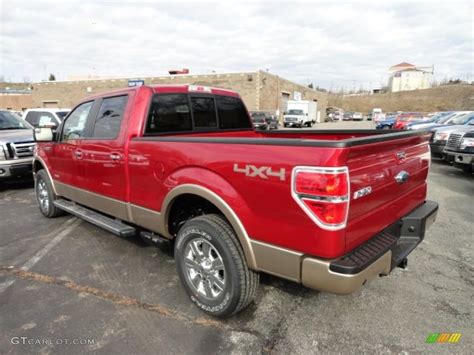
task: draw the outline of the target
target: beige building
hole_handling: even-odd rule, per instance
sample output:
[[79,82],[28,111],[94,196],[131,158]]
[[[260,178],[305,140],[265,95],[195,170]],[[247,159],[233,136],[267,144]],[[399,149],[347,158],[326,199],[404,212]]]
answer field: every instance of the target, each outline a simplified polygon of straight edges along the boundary
[[8,89],[0,89],[0,109],[6,109],[16,111],[24,111],[28,108],[33,106],[32,96],[30,92],[21,90]]
[[286,108],[287,101],[296,99],[317,101],[317,111],[323,121],[327,104],[327,94],[290,81],[273,74],[262,71],[251,72],[195,75],[191,74],[179,75],[171,75],[160,77],[148,77],[129,79],[109,79],[43,82],[28,84],[32,98],[32,107],[51,107],[72,108],[77,102],[85,97],[107,91],[128,86],[130,81],[138,79],[144,80],[146,85],[161,84],[186,84],[203,85],[223,88],[237,91],[242,97],[249,111],[268,111],[277,114],[281,117]]
[[389,90],[392,92],[407,91],[412,90],[427,89],[431,87],[431,84],[434,70],[434,66],[426,67],[421,67],[413,65],[409,63],[403,62],[389,68],[391,75],[389,79]]

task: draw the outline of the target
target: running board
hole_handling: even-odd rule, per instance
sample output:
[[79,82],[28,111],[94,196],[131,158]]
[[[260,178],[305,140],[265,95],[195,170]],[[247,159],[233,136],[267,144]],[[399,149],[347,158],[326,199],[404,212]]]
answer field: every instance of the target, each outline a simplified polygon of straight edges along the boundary
[[58,208],[78,217],[84,220],[102,228],[118,236],[123,237],[130,237],[136,235],[136,229],[128,225],[123,223],[119,220],[114,219],[106,216],[102,214],[70,201],[62,199],[54,200],[54,205]]
[[151,232],[146,231],[142,231],[141,233],[140,231],[140,237],[146,242],[151,245],[157,246],[159,247],[163,246],[163,247],[167,246],[168,248],[171,244],[171,240],[158,235]]

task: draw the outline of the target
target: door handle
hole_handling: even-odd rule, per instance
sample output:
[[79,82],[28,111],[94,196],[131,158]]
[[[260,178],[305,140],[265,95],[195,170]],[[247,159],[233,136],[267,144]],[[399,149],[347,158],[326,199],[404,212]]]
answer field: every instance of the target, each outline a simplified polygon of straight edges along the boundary
[[77,159],[81,159],[83,155],[83,152],[79,150],[76,150],[74,153],[74,154]]
[[114,161],[117,161],[121,159],[121,155],[117,153],[112,153],[108,156]]

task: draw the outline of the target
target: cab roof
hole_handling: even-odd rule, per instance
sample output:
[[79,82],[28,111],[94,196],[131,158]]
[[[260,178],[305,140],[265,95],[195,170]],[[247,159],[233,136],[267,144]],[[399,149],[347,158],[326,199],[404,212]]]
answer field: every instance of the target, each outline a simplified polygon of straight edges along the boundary
[[102,97],[107,96],[122,94],[133,91],[137,91],[142,90],[147,88],[153,90],[153,92],[157,94],[174,93],[183,93],[206,94],[222,95],[225,96],[239,97],[239,94],[237,92],[226,89],[206,86],[202,85],[186,84],[158,84],[156,85],[145,85],[134,87],[128,87],[105,92],[99,93],[81,100],[83,102],[95,99]]

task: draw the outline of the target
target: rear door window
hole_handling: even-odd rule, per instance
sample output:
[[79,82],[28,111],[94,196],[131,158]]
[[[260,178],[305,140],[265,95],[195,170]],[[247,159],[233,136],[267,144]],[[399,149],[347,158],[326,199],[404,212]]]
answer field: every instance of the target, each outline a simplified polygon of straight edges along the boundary
[[213,97],[191,97],[192,111],[193,109],[194,126],[197,128],[217,128],[217,119],[215,106]]
[[148,117],[145,133],[150,134],[175,132],[192,131],[192,122],[190,109],[189,105],[188,96],[184,94],[167,94],[163,95],[156,95],[153,97]]
[[241,100],[237,98],[224,96],[216,96],[216,100],[219,119],[219,128],[224,129],[232,129],[247,128],[251,128],[251,124],[246,110]]
[[123,118],[128,96],[126,95],[113,97],[103,99],[95,122],[93,133],[93,138],[114,139],[118,136]]

